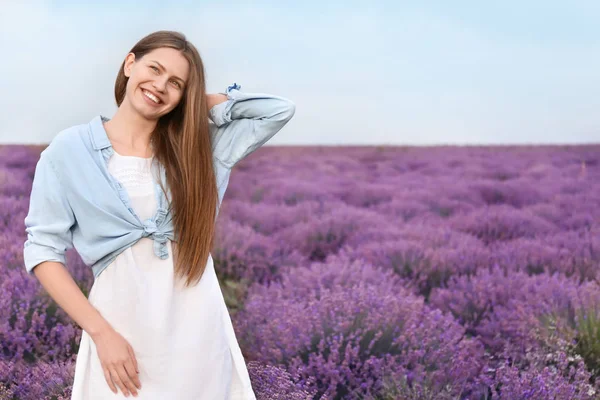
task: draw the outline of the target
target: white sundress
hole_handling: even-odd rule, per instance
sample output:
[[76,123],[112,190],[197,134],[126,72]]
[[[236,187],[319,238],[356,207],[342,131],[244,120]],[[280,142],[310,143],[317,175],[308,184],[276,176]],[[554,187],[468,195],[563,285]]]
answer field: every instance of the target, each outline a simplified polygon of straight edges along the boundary
[[[255,400],[246,365],[234,332],[231,319],[215,273],[212,256],[209,256],[204,274],[196,286],[185,289],[181,280],[175,280],[171,241],[167,242],[169,257],[163,260],[155,256],[153,249],[153,238],[141,239],[123,252],[101,272],[92,285],[88,298],[91,303],[111,325],[118,332],[131,344],[137,360],[142,388],[138,392],[138,397],[125,397],[117,386],[118,394],[112,392],[106,381],[94,343],[87,332],[83,331],[77,356],[71,400],[139,399],[144,400]],[[115,153],[108,161],[109,173],[127,189],[133,209],[142,221],[154,216],[157,206],[154,191],[154,178],[151,171],[151,158],[124,156]]]

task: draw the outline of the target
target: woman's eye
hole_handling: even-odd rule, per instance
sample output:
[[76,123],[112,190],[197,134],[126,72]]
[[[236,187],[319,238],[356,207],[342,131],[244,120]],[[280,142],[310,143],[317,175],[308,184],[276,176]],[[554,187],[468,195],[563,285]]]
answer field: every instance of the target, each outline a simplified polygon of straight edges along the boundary
[[[176,84],[178,88],[181,88],[181,86],[178,81],[174,80],[171,81]],[[149,67],[157,72],[159,72],[159,69],[155,66],[151,66]]]

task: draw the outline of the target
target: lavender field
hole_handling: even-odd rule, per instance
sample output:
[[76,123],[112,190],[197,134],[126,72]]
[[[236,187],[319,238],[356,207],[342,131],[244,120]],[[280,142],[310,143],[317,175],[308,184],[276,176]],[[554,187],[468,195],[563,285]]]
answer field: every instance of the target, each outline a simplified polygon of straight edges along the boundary
[[[600,145],[594,146],[408,148],[404,147],[263,147],[235,166],[220,213],[213,259],[258,399],[364,399],[368,400],[419,399],[600,399]],[[23,265],[24,219],[28,209],[32,177],[41,148],[3,145],[0,149],[0,333],[2,348],[0,363],[0,399],[69,399],[81,329],[50,299],[35,277],[27,276]],[[94,282],[91,271],[71,249],[67,267],[86,295]]]

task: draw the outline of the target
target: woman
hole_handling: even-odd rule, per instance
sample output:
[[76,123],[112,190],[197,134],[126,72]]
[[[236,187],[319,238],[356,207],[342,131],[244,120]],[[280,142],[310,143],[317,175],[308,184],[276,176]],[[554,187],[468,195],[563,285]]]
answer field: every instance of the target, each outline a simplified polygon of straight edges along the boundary
[[[24,260],[27,272],[35,275],[54,300],[83,328],[76,364],[72,399],[108,399],[134,396],[140,399],[256,399],[215,272],[210,250],[213,244],[215,221],[234,165],[265,143],[291,119],[295,111],[294,103],[282,97],[261,93],[246,93],[234,82],[224,93],[206,94],[204,67],[198,51],[180,32],[160,31],[144,37],[130,51],[120,68],[115,85],[115,95],[118,109],[112,119],[99,115],[86,124],[77,125],[60,132],[42,153],[35,170],[28,215],[25,219],[27,240],[24,244]],[[87,300],[64,266],[66,250],[73,247],[92,270],[95,278]]]

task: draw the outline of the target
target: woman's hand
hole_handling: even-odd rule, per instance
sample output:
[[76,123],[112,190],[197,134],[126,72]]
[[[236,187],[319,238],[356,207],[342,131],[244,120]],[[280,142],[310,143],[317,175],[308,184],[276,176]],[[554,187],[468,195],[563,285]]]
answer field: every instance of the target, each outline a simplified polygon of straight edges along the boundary
[[109,327],[93,338],[106,380],[111,390],[117,395],[116,384],[126,397],[131,393],[137,397],[137,389],[141,389],[141,383],[138,376],[139,372],[137,361],[133,349],[124,337],[111,327]]
[[212,107],[225,101],[229,98],[225,95],[221,93],[216,93],[218,94],[206,94],[208,106],[208,108],[209,112]]

